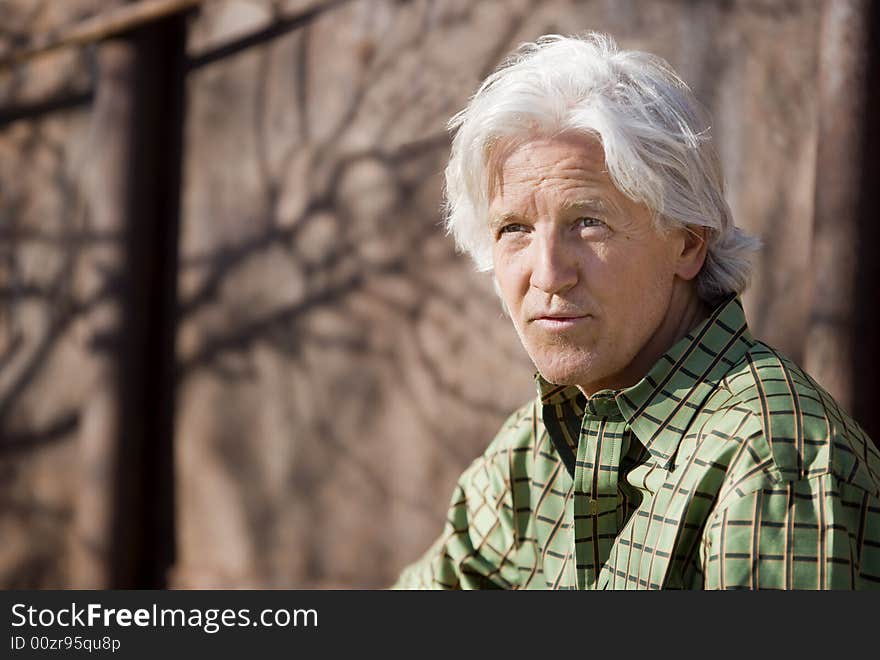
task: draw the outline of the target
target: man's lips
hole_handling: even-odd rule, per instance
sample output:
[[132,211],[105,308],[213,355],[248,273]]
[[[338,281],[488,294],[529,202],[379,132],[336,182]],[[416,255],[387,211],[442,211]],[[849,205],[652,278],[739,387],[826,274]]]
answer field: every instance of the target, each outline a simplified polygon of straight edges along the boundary
[[577,314],[567,313],[565,314],[558,314],[536,315],[531,318],[530,322],[540,327],[551,330],[558,329],[566,329],[574,326],[591,317],[587,314]]
[[540,312],[529,315],[528,319],[529,321],[542,320],[558,320],[562,321],[579,319],[588,317],[590,315],[586,313],[582,313],[574,311],[568,311],[564,312],[556,312],[548,313]]

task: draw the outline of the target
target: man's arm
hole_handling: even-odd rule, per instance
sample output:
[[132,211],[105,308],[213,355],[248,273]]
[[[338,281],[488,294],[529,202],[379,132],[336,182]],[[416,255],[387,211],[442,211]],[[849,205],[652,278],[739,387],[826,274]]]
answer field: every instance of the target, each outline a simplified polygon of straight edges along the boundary
[[440,537],[420,560],[404,569],[393,589],[450,589],[515,588],[519,579],[514,557],[517,545],[514,523],[514,508],[510,479],[510,448],[502,432],[482,456],[475,460],[463,474],[454,491],[443,532]]
[[705,530],[702,549],[704,589],[857,589],[880,588],[880,503],[875,496],[828,474],[746,494],[712,515]]

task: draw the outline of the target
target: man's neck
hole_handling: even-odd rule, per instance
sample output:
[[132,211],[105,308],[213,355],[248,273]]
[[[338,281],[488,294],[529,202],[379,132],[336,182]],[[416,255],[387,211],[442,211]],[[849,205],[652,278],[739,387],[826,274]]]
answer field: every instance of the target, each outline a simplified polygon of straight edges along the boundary
[[623,372],[619,373],[614,383],[600,388],[591,388],[591,392],[580,386],[580,390],[588,397],[601,389],[621,389],[634,385],[644,377],[665,352],[708,317],[711,311],[708,305],[698,297],[694,283],[678,281],[673,289],[669,307],[663,319],[655,332]]

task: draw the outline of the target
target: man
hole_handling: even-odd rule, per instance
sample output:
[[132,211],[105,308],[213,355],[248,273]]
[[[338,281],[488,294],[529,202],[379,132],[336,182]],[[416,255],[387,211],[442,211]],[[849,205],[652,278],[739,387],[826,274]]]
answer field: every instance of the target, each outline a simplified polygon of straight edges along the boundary
[[735,227],[723,195],[721,168],[692,93],[664,61],[643,53],[619,51],[608,37],[592,34],[579,38],[546,37],[523,48],[488,79],[450,126],[456,131],[447,172],[447,223],[459,246],[494,275],[497,290],[537,371],[538,398],[512,415],[485,453],[465,471],[453,496],[444,533],[421,560],[404,571],[396,586],[406,588],[572,588],[841,589],[880,587],[880,456],[865,432],[799,367],[749,334],[739,296],[749,282],[749,256],[758,243]]

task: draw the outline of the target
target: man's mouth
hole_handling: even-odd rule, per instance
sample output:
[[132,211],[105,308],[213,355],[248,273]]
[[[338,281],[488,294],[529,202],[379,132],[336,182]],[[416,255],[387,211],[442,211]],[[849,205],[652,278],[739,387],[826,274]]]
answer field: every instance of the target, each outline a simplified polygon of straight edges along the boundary
[[569,329],[578,325],[590,318],[590,315],[575,315],[571,314],[559,315],[554,314],[552,315],[542,315],[531,318],[531,322],[537,326],[547,330],[562,330]]

